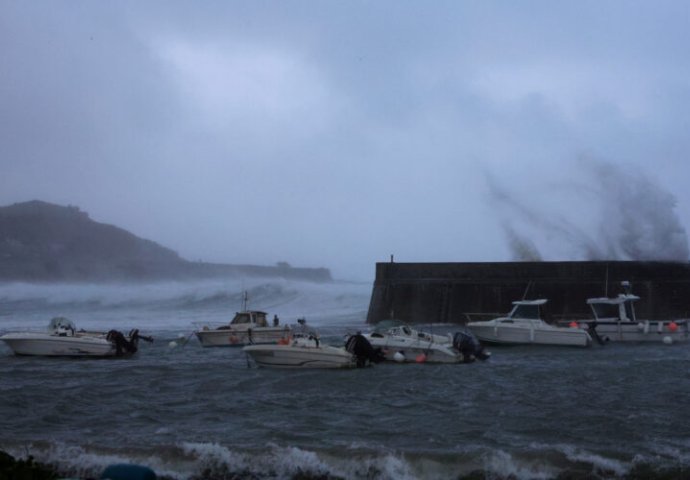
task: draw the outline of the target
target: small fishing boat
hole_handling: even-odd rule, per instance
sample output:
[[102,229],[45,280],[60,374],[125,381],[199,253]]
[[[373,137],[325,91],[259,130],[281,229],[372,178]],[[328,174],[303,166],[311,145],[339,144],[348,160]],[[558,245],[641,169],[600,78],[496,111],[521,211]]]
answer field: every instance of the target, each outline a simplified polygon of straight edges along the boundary
[[269,325],[266,312],[247,309],[247,295],[245,291],[243,301],[243,307],[241,311],[236,313],[232,320],[227,324],[196,324],[197,328],[194,333],[203,347],[240,346],[255,344],[274,344],[280,340],[290,337],[292,331],[288,325],[280,326],[278,316],[274,315],[272,325]]
[[230,323],[218,326],[214,326],[207,324],[200,325],[194,333],[203,347],[230,346],[242,346],[252,344],[260,344],[275,343],[279,340],[290,337],[291,330],[289,326],[278,326],[277,317],[274,317],[274,326],[269,326],[266,312],[251,310],[237,312]]
[[591,343],[591,337],[587,331],[581,328],[563,327],[552,325],[546,322],[541,318],[540,311],[547,302],[546,298],[536,300],[524,300],[512,302],[514,306],[509,315],[486,321],[469,322],[466,327],[481,341],[495,344],[516,345],[550,345],[588,347]]
[[246,346],[242,349],[253,359],[257,366],[279,368],[316,368],[333,369],[363,367],[382,360],[380,356],[364,337],[359,334],[351,336],[344,347],[339,347],[323,344],[317,334],[313,332],[297,332],[289,339],[282,340],[276,344],[252,345]]
[[138,330],[132,330],[127,337],[115,329],[108,332],[89,332],[81,330],[78,331],[70,320],[64,317],[55,317],[50,322],[46,331],[11,332],[0,336],[0,340],[5,342],[13,351],[17,355],[48,356],[95,357],[127,356],[137,352],[139,338],[148,341],[153,341],[150,337],[140,336]]
[[624,293],[619,294],[615,297],[608,297],[588,298],[587,303],[591,307],[594,319],[579,322],[582,326],[586,326],[599,343],[614,342],[662,342],[668,344],[679,342],[687,342],[689,337],[689,327],[687,319],[679,320],[637,320],[634,305],[641,297],[632,294],[630,282],[625,281],[621,283]]
[[477,339],[469,332],[459,332],[453,337],[433,334],[416,330],[406,325],[400,325],[387,328],[380,328],[371,333],[364,335],[374,348],[380,348],[387,360],[403,363],[407,362],[428,363],[467,363],[473,361],[477,358],[486,359],[490,354],[485,351]]

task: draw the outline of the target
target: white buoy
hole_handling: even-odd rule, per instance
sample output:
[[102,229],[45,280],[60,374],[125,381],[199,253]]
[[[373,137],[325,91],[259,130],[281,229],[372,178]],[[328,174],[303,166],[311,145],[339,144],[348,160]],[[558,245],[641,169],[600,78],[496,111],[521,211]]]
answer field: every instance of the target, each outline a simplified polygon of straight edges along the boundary
[[401,363],[405,361],[405,357],[403,353],[399,351],[395,353],[393,357],[393,360],[399,363]]
[[664,336],[662,340],[664,344],[668,345],[672,345],[673,341],[672,337],[668,336]]
[[170,341],[168,345],[170,349],[177,347],[178,343],[174,341]]

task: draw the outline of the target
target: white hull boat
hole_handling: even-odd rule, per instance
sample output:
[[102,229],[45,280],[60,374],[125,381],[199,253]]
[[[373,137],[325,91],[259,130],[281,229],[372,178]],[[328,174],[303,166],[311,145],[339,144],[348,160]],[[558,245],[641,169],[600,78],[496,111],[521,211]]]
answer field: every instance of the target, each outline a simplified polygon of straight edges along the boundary
[[266,345],[253,345],[245,346],[243,351],[252,357],[257,366],[279,368],[325,368],[329,369],[352,368],[357,364],[356,357],[344,348],[321,344],[317,336],[296,334],[288,343],[282,342],[278,344]]
[[588,347],[591,343],[591,338],[587,331],[580,328],[561,327],[548,324],[540,318],[540,308],[548,301],[544,299],[513,302],[515,308],[506,316],[486,321],[468,322],[467,327],[480,341],[494,344],[515,345],[546,345]]
[[16,355],[43,356],[98,357],[122,356],[136,353],[139,338],[151,340],[147,337],[139,336],[137,330],[132,331],[128,338],[113,329],[109,333],[76,331],[72,322],[62,317],[58,317],[52,320],[48,330],[44,332],[17,332],[4,334],[0,337]]
[[[290,340],[281,340],[278,344],[270,345],[252,345],[244,347],[243,351],[252,357],[257,366],[279,368],[316,368],[325,369],[360,368],[383,360],[381,352],[372,347],[365,337],[359,333],[348,338],[344,347],[338,347],[322,344],[315,333],[306,331],[297,333]],[[300,323],[304,328],[304,322]]]
[[468,345],[470,350],[459,342],[454,342],[452,337],[436,335],[418,331],[408,326],[396,326],[383,331],[378,331],[363,335],[374,348],[380,348],[386,360],[395,361],[401,363],[415,362],[420,363],[466,363],[474,360],[476,356],[482,359],[488,358],[488,352],[484,352],[478,342],[474,345]]
[[612,297],[591,298],[587,300],[592,310],[595,319],[581,322],[584,327],[588,328],[592,335],[599,343],[614,342],[651,343],[655,342],[669,344],[680,342],[687,342],[689,338],[689,329],[688,320],[673,320],[637,321],[634,304],[641,297],[631,294],[630,282],[622,282],[625,293]]
[[281,340],[289,337],[291,333],[290,326],[277,326],[277,317],[274,318],[274,326],[269,326],[265,312],[245,310],[237,313],[229,324],[217,326],[202,325],[194,332],[203,347],[240,346],[255,344],[274,344]]

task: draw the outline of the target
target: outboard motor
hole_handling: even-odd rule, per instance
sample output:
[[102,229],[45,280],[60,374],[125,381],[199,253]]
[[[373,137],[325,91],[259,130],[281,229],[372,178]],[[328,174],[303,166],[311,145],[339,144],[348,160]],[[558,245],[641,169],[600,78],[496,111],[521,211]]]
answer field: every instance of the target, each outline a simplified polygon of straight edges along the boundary
[[123,353],[136,353],[138,343],[136,337],[129,342],[122,333],[116,330],[110,330],[107,334],[106,339],[110,342],[114,344],[116,348],[116,355],[119,356],[123,355]]
[[491,355],[471,332],[467,331],[460,331],[455,334],[453,338],[453,347],[457,349],[463,356],[463,361],[468,364],[476,359],[484,360],[488,359]]
[[591,321],[587,327],[587,331],[591,338],[595,340],[599,345],[603,345],[610,340],[606,337],[602,338],[597,331],[596,328],[599,324],[595,321]]
[[116,330],[111,330],[106,334],[106,339],[115,345],[116,349],[116,355],[120,356],[124,353],[128,353],[132,354],[137,352],[138,348],[138,342],[140,338],[148,342],[154,342],[151,337],[139,335],[139,330],[135,329],[129,332],[129,340],[120,332]]
[[366,366],[367,362],[374,363],[379,363],[386,358],[380,348],[375,349],[365,337],[358,332],[358,333],[349,337],[346,342],[345,347],[347,351],[356,357],[357,367],[360,368]]

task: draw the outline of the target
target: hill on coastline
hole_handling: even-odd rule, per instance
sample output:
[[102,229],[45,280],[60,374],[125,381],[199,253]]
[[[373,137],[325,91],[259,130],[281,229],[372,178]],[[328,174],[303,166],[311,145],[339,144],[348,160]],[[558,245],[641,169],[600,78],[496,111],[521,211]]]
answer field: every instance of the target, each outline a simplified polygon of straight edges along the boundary
[[0,281],[26,281],[33,282],[56,281],[105,281],[181,279],[229,276],[273,276],[321,282],[331,280],[330,270],[324,268],[302,268],[292,267],[283,262],[273,266],[219,264],[186,261],[172,250],[149,240],[138,237],[122,228],[93,221],[87,213],[74,206],[62,206],[36,200],[0,207]]

